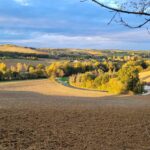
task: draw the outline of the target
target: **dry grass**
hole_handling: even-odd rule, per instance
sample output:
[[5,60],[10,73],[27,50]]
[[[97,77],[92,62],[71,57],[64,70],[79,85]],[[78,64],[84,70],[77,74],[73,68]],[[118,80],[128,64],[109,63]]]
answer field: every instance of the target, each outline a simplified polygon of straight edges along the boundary
[[150,71],[147,71],[140,73],[140,79],[145,82],[150,82]]
[[99,97],[106,96],[110,95],[104,92],[83,90],[82,90],[74,88],[67,87],[60,84],[54,81],[51,81],[47,79],[43,79],[45,80],[40,80],[26,81],[8,82],[4,82],[0,84],[0,88],[1,90],[10,91],[24,91],[35,92],[40,94],[49,95],[66,96],[84,97]]
[[21,46],[9,45],[0,45],[0,52],[12,52],[25,53],[38,54],[44,54],[47,52],[42,52],[28,48],[20,47]]
[[32,81],[25,81],[1,83],[0,86],[0,150],[49,150],[53,149],[64,150],[85,150],[83,149],[91,150],[95,149],[96,150],[102,149],[103,150],[146,150],[150,149],[150,96],[110,96],[105,93],[75,89],[65,87],[55,82],[44,80],[36,80]]

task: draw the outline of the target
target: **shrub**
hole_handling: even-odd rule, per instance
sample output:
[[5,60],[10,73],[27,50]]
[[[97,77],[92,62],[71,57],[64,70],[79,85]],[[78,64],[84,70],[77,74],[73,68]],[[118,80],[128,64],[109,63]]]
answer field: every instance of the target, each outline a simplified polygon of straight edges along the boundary
[[112,80],[111,78],[107,85],[107,88],[110,93],[118,94],[122,94],[125,93],[126,89],[125,85],[120,81],[116,78],[113,78]]

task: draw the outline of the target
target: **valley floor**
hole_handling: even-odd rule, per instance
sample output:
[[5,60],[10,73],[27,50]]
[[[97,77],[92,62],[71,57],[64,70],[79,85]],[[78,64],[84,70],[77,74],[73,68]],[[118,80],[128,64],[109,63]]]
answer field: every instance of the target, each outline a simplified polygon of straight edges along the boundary
[[83,90],[66,87],[55,82],[47,80],[32,80],[30,81],[6,82],[0,84],[0,150],[48,150],[52,149],[69,150],[123,150],[125,149],[146,150],[150,149],[150,95],[142,96],[115,96],[96,91]]

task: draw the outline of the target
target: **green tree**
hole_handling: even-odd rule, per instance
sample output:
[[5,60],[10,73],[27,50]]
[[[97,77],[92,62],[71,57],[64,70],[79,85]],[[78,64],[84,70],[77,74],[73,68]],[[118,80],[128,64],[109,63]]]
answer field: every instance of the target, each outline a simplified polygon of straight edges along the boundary
[[134,89],[138,88],[136,87],[139,86],[140,81],[139,76],[139,71],[136,66],[131,66],[129,67],[125,65],[125,66],[122,67],[118,73],[118,79],[125,85],[127,90],[130,91],[132,91],[136,93],[138,91]]

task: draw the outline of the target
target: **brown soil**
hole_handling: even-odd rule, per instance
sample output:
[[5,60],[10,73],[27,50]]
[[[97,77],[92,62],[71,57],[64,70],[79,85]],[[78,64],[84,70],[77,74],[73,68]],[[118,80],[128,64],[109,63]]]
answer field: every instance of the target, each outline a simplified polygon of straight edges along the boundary
[[46,80],[34,80],[32,81],[24,81],[4,83],[0,83],[0,150],[52,150],[50,149],[59,150],[125,150],[150,150],[150,96],[112,96],[105,93],[94,91],[90,91],[68,88],[70,87],[65,87],[57,83]]

